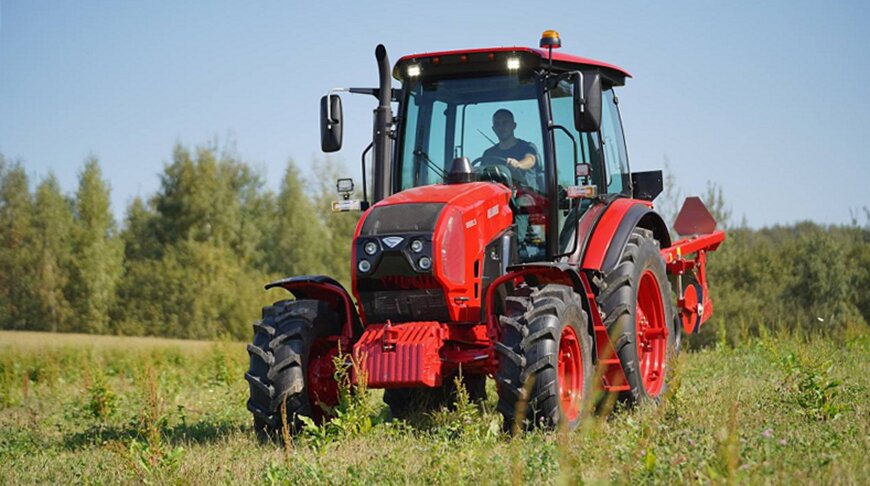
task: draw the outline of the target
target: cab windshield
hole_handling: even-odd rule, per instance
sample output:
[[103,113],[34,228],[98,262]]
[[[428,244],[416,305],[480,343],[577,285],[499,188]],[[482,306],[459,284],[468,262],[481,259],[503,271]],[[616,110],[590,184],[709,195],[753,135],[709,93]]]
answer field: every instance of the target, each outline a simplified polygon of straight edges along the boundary
[[[404,127],[400,144],[400,190],[442,182],[454,158],[466,157],[473,161],[473,169],[477,172],[485,171],[487,167],[502,165],[500,169],[493,167],[494,171],[511,174],[504,166],[504,157],[510,156],[519,160],[530,150],[536,158],[535,166],[525,173],[512,175],[523,180],[512,181],[514,185],[536,186],[538,181],[543,182],[542,128],[536,81],[532,74],[521,75],[503,75],[446,79],[427,79],[408,81],[405,86],[407,96],[404,111]],[[515,124],[513,135],[521,146],[513,150],[521,155],[516,156],[492,149],[484,158],[485,152],[499,143],[499,136],[494,125],[494,115],[501,110],[500,118],[507,117],[504,110],[510,113]]]

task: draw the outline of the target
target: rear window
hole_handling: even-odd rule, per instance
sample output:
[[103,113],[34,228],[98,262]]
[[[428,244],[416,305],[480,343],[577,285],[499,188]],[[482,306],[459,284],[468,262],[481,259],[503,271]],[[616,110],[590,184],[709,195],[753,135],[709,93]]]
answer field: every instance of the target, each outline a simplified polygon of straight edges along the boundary
[[410,203],[408,204],[400,204],[378,207],[374,208],[366,218],[361,231],[361,236],[371,236],[417,232],[432,232],[442,209],[445,205],[441,203]]

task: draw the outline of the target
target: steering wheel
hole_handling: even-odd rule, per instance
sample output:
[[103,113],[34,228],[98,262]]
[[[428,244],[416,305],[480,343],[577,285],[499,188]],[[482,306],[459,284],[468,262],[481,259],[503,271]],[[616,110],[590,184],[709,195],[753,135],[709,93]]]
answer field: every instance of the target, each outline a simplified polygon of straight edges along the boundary
[[471,163],[471,167],[484,167],[496,165],[499,165],[507,167],[507,158],[499,156],[491,155],[484,155],[475,159]]
[[480,180],[489,180],[503,184],[509,188],[513,188],[513,178],[511,172],[508,167],[506,158],[497,156],[485,155],[474,160],[471,164],[474,172],[478,174]]

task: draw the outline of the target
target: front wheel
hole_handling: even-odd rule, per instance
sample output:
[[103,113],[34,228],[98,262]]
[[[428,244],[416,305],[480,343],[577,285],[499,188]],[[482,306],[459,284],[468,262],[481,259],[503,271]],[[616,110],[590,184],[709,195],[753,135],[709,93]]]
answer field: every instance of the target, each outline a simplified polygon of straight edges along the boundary
[[250,397],[246,406],[253,415],[255,432],[263,440],[281,437],[285,422],[290,429],[286,432],[292,433],[301,426],[300,416],[310,417],[317,421],[323,419],[323,408],[336,405],[338,398],[338,387],[334,379],[334,359],[338,348],[324,337],[338,333],[340,319],[324,302],[313,300],[279,301],[263,309],[263,319],[254,324],[254,340],[247,347],[250,358],[250,367],[245,377],[250,387]]
[[550,428],[562,425],[571,431],[578,426],[591,397],[591,387],[593,379],[592,340],[580,296],[569,287],[561,285],[547,285],[531,292],[530,296],[514,296],[506,298],[506,312],[500,318],[501,336],[496,348],[499,355],[499,365],[496,377],[499,395],[498,409],[503,415],[505,429],[511,431],[539,426]]

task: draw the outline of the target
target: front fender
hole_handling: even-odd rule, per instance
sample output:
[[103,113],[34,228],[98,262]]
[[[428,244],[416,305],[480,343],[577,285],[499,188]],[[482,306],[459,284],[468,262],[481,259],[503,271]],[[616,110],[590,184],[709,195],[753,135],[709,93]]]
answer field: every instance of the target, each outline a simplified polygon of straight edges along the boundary
[[538,286],[552,283],[566,285],[575,289],[585,300],[586,296],[581,277],[576,266],[568,263],[556,262],[536,262],[509,266],[506,273],[493,281],[486,290],[487,313],[486,319],[489,336],[495,342],[500,334],[500,326],[495,303],[497,289],[509,283],[514,282],[520,279],[534,286]]
[[351,343],[362,334],[362,328],[358,312],[350,295],[341,284],[331,277],[320,275],[289,277],[266,284],[265,289],[280,287],[290,292],[297,299],[313,299],[327,302],[331,310],[342,316],[342,338]]

